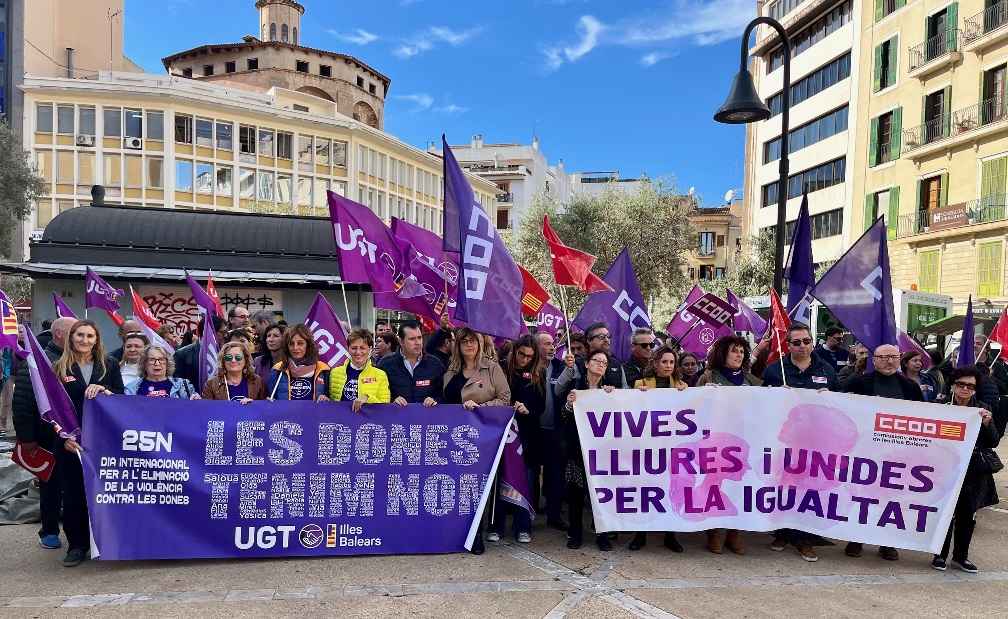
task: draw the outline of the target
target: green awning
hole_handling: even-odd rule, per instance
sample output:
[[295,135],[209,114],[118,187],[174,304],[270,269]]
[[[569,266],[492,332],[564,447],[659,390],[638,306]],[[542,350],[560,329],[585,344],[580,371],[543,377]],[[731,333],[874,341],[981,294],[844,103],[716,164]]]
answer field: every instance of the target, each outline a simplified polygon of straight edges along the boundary
[[[915,331],[918,333],[940,335],[950,335],[963,329],[965,319],[965,315],[953,315],[941,319],[920,327]],[[974,315],[974,325],[984,325],[984,333],[990,333],[994,326],[998,322],[999,316],[980,316]]]

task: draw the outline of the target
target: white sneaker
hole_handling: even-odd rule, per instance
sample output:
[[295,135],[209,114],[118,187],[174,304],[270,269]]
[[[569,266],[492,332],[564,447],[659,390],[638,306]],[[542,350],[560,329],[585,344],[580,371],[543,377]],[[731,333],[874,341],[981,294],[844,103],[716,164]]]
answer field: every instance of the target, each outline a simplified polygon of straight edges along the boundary
[[530,533],[526,532],[522,532],[517,534],[517,539],[519,543],[529,543],[532,541],[532,537]]
[[500,541],[500,534],[499,534],[495,532],[489,532],[486,538],[488,542],[496,542]]

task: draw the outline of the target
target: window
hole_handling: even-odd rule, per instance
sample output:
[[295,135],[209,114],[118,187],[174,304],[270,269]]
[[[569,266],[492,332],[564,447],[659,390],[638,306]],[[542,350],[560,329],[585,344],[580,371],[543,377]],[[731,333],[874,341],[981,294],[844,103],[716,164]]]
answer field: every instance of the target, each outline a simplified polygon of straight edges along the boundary
[[260,171],[257,174],[257,192],[256,196],[259,201],[270,202],[274,202],[274,177],[272,172]]
[[159,158],[147,158],[147,177],[146,182],[148,188],[159,189],[163,189],[163,159]]
[[196,193],[207,194],[212,194],[214,182],[214,173],[212,164],[202,163],[197,163],[195,169],[195,189]]
[[281,29],[281,42],[286,43],[288,42],[288,24],[282,24]]
[[900,158],[901,116],[901,108],[897,108],[871,120],[870,126],[869,149],[869,166],[873,166],[891,161]]
[[113,186],[118,187],[121,183],[121,158],[117,155],[106,155],[104,158],[104,184],[108,186]]
[[233,134],[233,125],[230,123],[221,123],[216,123],[217,143],[217,148],[223,150],[233,150],[233,142],[232,138]]
[[256,128],[248,126],[240,125],[239,128],[239,135],[240,153],[245,154],[256,154]]
[[193,165],[191,161],[176,160],[176,176],[175,189],[178,191],[192,191],[193,187]]
[[232,181],[233,169],[228,166],[218,166],[216,170],[216,195],[230,197],[232,194]]
[[360,88],[364,88],[364,80],[362,77],[358,76],[356,79],[357,86]]
[[310,111],[308,106],[301,105],[296,103],[292,105],[293,110],[299,112],[308,112]]
[[154,112],[148,111],[146,115],[147,125],[146,131],[148,140],[164,141],[164,117],[162,112]]
[[[852,0],[847,0],[841,4],[835,7],[831,11],[797,34],[791,40],[792,58],[799,55],[852,20]],[[783,48],[781,45],[764,56],[767,74],[783,66]]]
[[206,76],[212,76],[214,73],[214,65],[210,64],[203,66],[203,75]]
[[375,84],[371,83],[369,83],[369,88],[368,86],[369,93],[373,95],[376,94],[376,88]]
[[[983,88],[980,113],[980,124],[985,124],[1003,119],[1006,113],[1006,102],[1008,98],[1006,94],[1006,65],[1001,65],[984,72],[982,88]],[[1008,16],[1002,7],[1001,12]]]
[[873,91],[878,92],[883,89],[887,88],[896,84],[898,65],[898,50],[897,37],[892,37],[875,47],[874,74]]
[[769,16],[778,21],[781,21],[783,17],[803,3],[805,0],[779,0],[771,5],[768,12]]
[[258,70],[258,58],[251,58],[247,60],[247,69],[251,71],[252,70]]
[[125,128],[125,137],[143,138],[143,115],[141,110],[136,110],[126,109],[124,110]]
[[269,40],[272,41],[276,41],[276,25],[275,23],[271,23],[269,29]]
[[193,145],[193,116],[175,114],[175,143],[184,144]]
[[327,139],[321,139],[317,138],[315,145],[315,161],[316,165],[329,166],[330,164],[331,141]]
[[716,235],[716,246],[719,247],[724,247],[725,245],[725,235],[719,235]]
[[298,45],[298,31],[297,27],[293,27],[292,30],[292,44],[294,45]]
[[239,169],[239,199],[252,200],[255,198],[255,172],[247,169]]
[[983,297],[1000,296],[1001,288],[1002,241],[997,241],[978,244],[979,263],[978,268],[978,294]]
[[[851,64],[850,51],[814,71],[791,86],[790,94],[792,107],[845,79],[850,76]],[[778,93],[767,99],[767,105],[771,112],[771,117],[778,115],[781,111],[782,99],[782,93]]]
[[126,186],[131,187],[138,188],[143,186],[143,180],[142,176],[143,170],[143,161],[141,156],[124,156],[126,176]]
[[49,105],[36,105],[36,124],[35,131],[39,133],[52,133],[53,129],[53,107],[50,103]]
[[[789,154],[796,152],[848,129],[848,106],[846,105],[789,131]],[[781,137],[764,143],[764,165],[780,159],[781,154]]]
[[104,137],[121,137],[121,108],[105,108],[103,112],[104,128]]
[[77,177],[77,185],[92,185],[95,183],[96,173],[95,175],[96,158],[94,152],[82,152],[78,154],[77,166],[78,164]]
[[320,75],[327,78],[332,76],[332,67],[328,65],[320,65]]
[[95,108],[85,108],[83,107],[78,109],[78,125],[77,130],[78,134],[83,135],[96,136],[96,112]]
[[298,140],[298,160],[300,168],[309,170],[312,163],[313,140],[312,136],[299,135]]
[[195,124],[196,128],[195,132],[196,144],[198,146],[209,148],[213,148],[213,122],[210,120],[197,118]]
[[[801,196],[803,187],[810,193],[836,185],[844,182],[846,177],[846,158],[840,158],[792,175],[788,178],[788,199],[795,198]],[[762,207],[776,204],[778,194],[777,181],[763,186],[762,191]]]
[[274,131],[270,129],[259,129],[258,140],[258,151],[260,155],[270,157],[275,156],[274,143]]
[[293,134],[284,132],[277,132],[277,157],[288,160],[292,160],[292,150]]
[[951,85],[926,95],[923,102],[924,116],[923,138],[925,144],[950,136],[951,125]]
[[497,209],[497,218],[496,225],[497,229],[504,230],[508,229],[508,216],[509,212],[508,209]]
[[296,72],[309,73],[309,63],[306,61],[296,61]]
[[225,73],[232,73],[236,72],[236,61],[226,61],[225,64]]
[[702,256],[710,256],[714,254],[715,232],[701,232],[699,235],[699,254]]
[[974,212],[974,216],[977,222],[1001,220],[1005,218],[1006,204],[1006,167],[1008,167],[1008,158],[1004,157],[990,159],[982,162],[981,175],[981,198]]
[[68,134],[72,135],[74,132],[74,106],[57,106],[57,134]]
[[188,78],[192,78],[193,76],[193,69],[191,68],[183,68],[183,77]]
[[957,2],[954,2],[938,12],[926,18],[926,32],[925,61],[932,60],[957,49],[956,31],[957,21]]
[[874,0],[875,4],[875,21],[877,22],[905,5],[907,0]]
[[75,164],[74,153],[71,151],[57,151],[56,156],[56,183],[73,183],[75,179]]
[[918,290],[921,292],[934,293],[938,293],[939,260],[940,250],[936,249],[935,250],[923,251],[919,251],[919,269]]

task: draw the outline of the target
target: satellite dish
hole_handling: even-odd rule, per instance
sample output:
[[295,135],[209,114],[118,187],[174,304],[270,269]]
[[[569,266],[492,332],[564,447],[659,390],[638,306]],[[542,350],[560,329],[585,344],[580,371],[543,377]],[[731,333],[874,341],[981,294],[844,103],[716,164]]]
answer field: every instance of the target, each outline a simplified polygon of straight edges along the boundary
[[730,204],[735,194],[735,190],[730,190],[726,192],[724,199],[726,203]]
[[694,195],[695,191],[695,187],[690,187],[689,191],[688,192],[688,196],[692,197]]

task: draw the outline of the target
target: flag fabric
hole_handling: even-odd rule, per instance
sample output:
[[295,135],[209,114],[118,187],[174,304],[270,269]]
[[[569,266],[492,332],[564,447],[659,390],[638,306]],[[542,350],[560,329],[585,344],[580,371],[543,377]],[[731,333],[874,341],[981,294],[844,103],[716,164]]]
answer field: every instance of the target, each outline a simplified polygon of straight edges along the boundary
[[99,276],[90,268],[90,267],[86,267],[86,290],[85,305],[86,309],[97,308],[113,312],[117,312],[121,307],[116,300],[124,295],[123,290],[113,288]]
[[829,308],[840,323],[848,327],[850,331],[869,351],[869,372],[871,368],[871,356],[878,346],[885,344],[897,345],[897,337],[884,218],[879,218],[822,277],[809,293]]
[[[349,357],[347,341],[343,328],[336,314],[331,305],[321,293],[317,293],[314,301],[305,319],[304,323],[312,333],[319,350],[319,359],[332,367],[342,366]],[[267,386],[268,390],[274,386]]]
[[897,345],[901,354],[911,351],[916,351],[920,353],[922,362],[922,366],[921,371],[925,371],[929,369],[931,365],[931,360],[929,355],[925,349],[921,346],[917,340],[901,330],[898,330],[897,340],[899,341]]
[[529,316],[538,316],[543,307],[549,301],[550,296],[542,286],[529,271],[520,265],[518,267],[522,276],[523,285],[522,308],[522,314]]
[[[499,470],[500,474],[499,497],[503,500],[527,510],[533,520],[536,514],[531,503],[532,495],[522,453],[522,440],[519,434],[517,422],[512,417],[508,430],[507,441],[504,446]],[[535,439],[527,438],[526,441],[532,443]]]
[[543,235],[548,245],[553,266],[555,278],[557,285],[576,286],[580,292],[592,293],[608,290],[612,290],[605,282],[590,270],[596,261],[596,256],[566,246],[549,226],[548,216],[544,216],[543,223]]
[[726,290],[726,299],[736,310],[733,320],[733,329],[738,332],[747,332],[752,333],[754,338],[758,340],[762,339],[768,328],[768,323],[753,309],[736,296],[731,290]]
[[160,346],[166,349],[169,353],[174,354],[175,350],[173,346],[145,323],[141,320],[137,320],[140,327],[140,331],[145,335],[151,344]]
[[211,272],[208,272],[207,294],[212,298],[216,306],[217,314],[222,317],[226,315],[223,309],[217,292],[211,277]]
[[770,324],[769,328],[772,329],[770,341],[770,350],[767,362],[767,365],[777,362],[782,356],[788,354],[789,350],[787,339],[787,329],[791,326],[792,322],[782,302],[775,289],[771,288],[770,293],[771,300],[770,317]]
[[784,278],[788,280],[787,308],[789,313],[796,322],[810,323],[811,307],[808,296],[808,292],[815,284],[811,242],[812,237],[807,193],[803,192],[803,197],[798,218],[796,222],[791,242],[789,254],[784,271]]
[[584,330],[594,323],[604,322],[611,335],[611,353],[622,362],[626,362],[631,356],[631,336],[636,328],[652,328],[650,319],[629,254],[628,248],[625,246],[603,277],[609,291],[595,293],[589,296],[582,309],[572,323]]
[[59,378],[55,375],[49,360],[33,332],[26,328],[25,338],[29,354],[27,358],[30,376],[38,409],[41,416],[62,438],[73,438],[80,442],[81,427],[75,409]]
[[405,283],[406,275],[398,267],[402,262],[402,256],[389,229],[371,209],[333,192],[328,191],[328,201],[341,279],[346,282],[369,284],[374,292],[398,292]]
[[7,348],[14,350],[18,350],[18,318],[16,312],[12,303],[5,297],[0,299],[0,349]]
[[[430,231],[397,218],[392,218],[391,225],[392,235],[398,240],[405,240],[416,250],[417,258],[425,262],[439,272],[448,283],[447,301],[441,313],[447,313],[453,327],[467,326],[465,322],[454,318],[455,309],[457,305],[458,278],[459,274],[459,254],[444,251],[442,247],[443,243],[442,238]],[[435,317],[435,322],[439,323],[441,317]]]
[[212,315],[219,315],[217,309],[218,305],[215,301],[186,270],[185,275],[187,283],[190,289],[193,301],[200,310],[200,313],[204,313]]
[[76,319],[76,317],[72,310],[67,306],[58,293],[54,292],[54,301],[57,317],[67,317]]
[[130,289],[133,302],[133,310],[134,318],[143,324],[147,326],[150,330],[155,331],[162,326],[147,304],[131,286]]
[[537,323],[537,332],[547,332],[555,338],[560,327],[566,326],[567,321],[566,317],[560,309],[547,302],[542,305],[541,309],[536,317]]
[[959,345],[959,350],[955,365],[956,368],[968,365],[974,365],[976,362],[976,352],[974,342],[974,320],[972,310],[972,296],[969,294],[966,313]]
[[506,247],[490,217],[484,212],[476,195],[458,164],[443,135],[444,162],[444,229],[443,250],[460,253],[460,274],[455,318],[480,326],[480,330],[489,335],[518,339],[523,321],[521,313],[522,282],[520,270]]
[[1001,345],[999,356],[1002,359],[1008,361],[1008,306],[1003,311],[996,325],[989,336],[990,340]]
[[396,265],[397,270],[405,274],[404,283],[397,293],[375,293],[375,307],[408,312],[438,320],[442,313],[446,311],[449,295],[456,293],[458,287],[448,282],[443,272],[433,265],[406,240],[398,237],[394,239],[401,256],[401,264]]
[[118,328],[125,322],[125,319],[121,317],[116,313],[105,310],[111,320],[112,320]]
[[696,355],[700,359],[705,359],[714,342],[727,335],[733,335],[733,330],[731,326],[709,325],[698,317],[689,312],[689,307],[705,295],[699,286],[695,285],[676,313],[666,329],[670,337],[681,346],[682,350]]
[[203,387],[208,379],[213,376],[216,372],[217,357],[219,349],[212,319],[214,310],[209,310],[204,313],[199,347],[200,357],[198,372],[198,382],[197,391],[202,393]]

